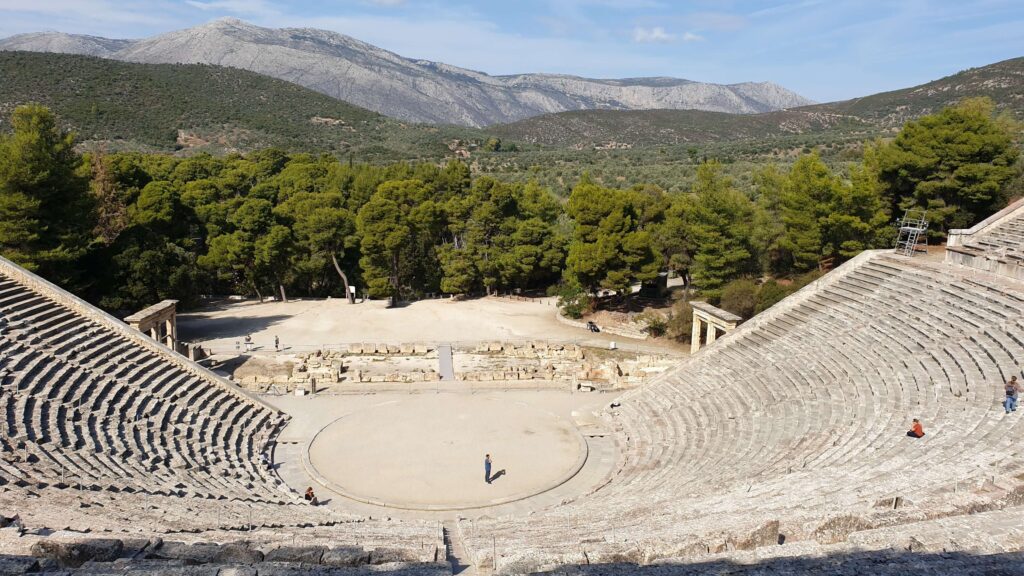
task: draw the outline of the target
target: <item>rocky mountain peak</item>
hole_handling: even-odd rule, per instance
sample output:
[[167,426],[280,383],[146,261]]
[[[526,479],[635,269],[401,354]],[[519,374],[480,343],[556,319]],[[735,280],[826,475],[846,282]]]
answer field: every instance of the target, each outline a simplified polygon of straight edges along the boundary
[[591,109],[693,109],[737,113],[755,113],[811,104],[809,100],[772,83],[710,84],[675,78],[592,79],[560,74],[527,74],[495,76],[447,64],[407,58],[336,32],[312,28],[263,28],[235,18],[221,18],[192,28],[171,32],[140,40],[120,40],[56,33],[23,34],[0,40],[0,49],[83,54],[141,63],[199,63],[236,67],[292,82],[378,112],[407,121],[478,126],[509,122],[547,113]]

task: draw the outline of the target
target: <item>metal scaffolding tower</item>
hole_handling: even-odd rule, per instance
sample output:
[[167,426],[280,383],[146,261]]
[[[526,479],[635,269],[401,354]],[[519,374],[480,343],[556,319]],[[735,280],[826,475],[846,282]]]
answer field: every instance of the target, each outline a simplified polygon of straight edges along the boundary
[[924,233],[928,230],[927,211],[920,209],[907,209],[903,217],[896,222],[899,232],[896,242],[895,249],[896,253],[911,257],[914,255],[919,244],[927,245],[927,235]]

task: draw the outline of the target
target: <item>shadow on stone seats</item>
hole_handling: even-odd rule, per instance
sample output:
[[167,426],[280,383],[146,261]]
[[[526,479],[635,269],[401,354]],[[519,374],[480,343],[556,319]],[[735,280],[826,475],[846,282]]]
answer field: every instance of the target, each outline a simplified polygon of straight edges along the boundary
[[[841,553],[822,556],[801,556],[769,559],[753,563],[739,563],[726,560],[666,563],[643,566],[628,562],[581,565],[572,565],[569,573],[565,568],[535,572],[527,562],[499,565],[500,574],[532,573],[536,576],[561,574],[607,576],[648,575],[652,576],[729,574],[733,576],[758,576],[766,574],[822,574],[848,576],[862,575],[883,576],[906,576],[910,574],[927,574],[937,576],[960,576],[979,574],[994,576],[1018,576],[1024,573],[1024,552],[984,554],[970,554],[962,552],[915,552],[890,550]],[[194,574],[204,566],[208,568],[221,568],[229,566],[246,566],[259,572],[262,561],[239,564],[213,562],[184,567],[174,562],[151,559],[140,563],[137,570],[132,569],[133,559],[120,559],[116,573],[140,574],[140,576]],[[3,574],[66,574],[68,570],[60,568],[56,562],[25,555],[0,554],[0,568]],[[349,568],[342,572],[297,562],[273,562],[271,571],[276,574],[283,570],[290,574],[354,574]],[[413,566],[419,571],[410,572],[410,566],[398,564],[395,569],[373,570],[375,575],[401,574],[405,576],[413,574],[461,573],[465,568],[459,565],[451,573],[449,566],[436,564]],[[89,564],[88,574],[106,574],[104,566],[115,566],[109,562],[94,561]],[[325,571],[313,571],[316,567]]]
[[[728,574],[734,576],[751,576],[767,574],[808,574],[894,576],[906,576],[910,574],[961,576],[968,574],[983,574],[995,576],[1024,576],[1024,551],[987,554],[975,554],[937,550],[933,552],[888,549],[884,550],[849,552],[818,556],[797,556],[768,559],[753,563],[741,563],[725,560],[666,562],[642,566],[631,562],[596,564],[573,566],[572,575],[616,576],[639,575],[662,576],[671,574],[692,575]],[[551,576],[565,574],[565,570],[533,571],[524,562],[521,567],[513,563],[502,566],[499,559],[500,573],[530,573],[536,576]]]

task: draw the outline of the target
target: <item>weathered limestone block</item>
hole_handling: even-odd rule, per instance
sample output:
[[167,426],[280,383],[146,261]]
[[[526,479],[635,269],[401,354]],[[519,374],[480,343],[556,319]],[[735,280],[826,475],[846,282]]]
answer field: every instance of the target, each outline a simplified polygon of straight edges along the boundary
[[638,565],[644,563],[646,554],[641,548],[634,546],[624,548],[605,550],[600,549],[588,551],[587,556],[589,561],[595,564],[634,564]]
[[227,566],[221,567],[217,573],[217,576],[257,576],[257,570],[255,567],[242,565],[231,565]]
[[122,540],[112,539],[94,539],[80,542],[63,542],[43,540],[38,541],[31,546],[30,553],[37,558],[48,558],[58,561],[62,566],[76,568],[88,561],[94,561],[109,562],[119,557],[123,548]]
[[220,546],[214,559],[215,563],[250,564],[263,561],[264,555],[261,551],[251,548],[243,544],[233,543]]
[[905,545],[905,550],[912,552],[926,552],[932,550],[928,545],[917,538],[913,536],[911,536]]
[[343,567],[354,567],[368,564],[370,560],[370,553],[357,546],[339,546],[326,551],[321,558],[321,563],[326,566]]
[[0,556],[0,574],[21,574],[38,572],[40,569],[40,562],[33,558],[27,557],[22,557],[10,555]]
[[200,543],[202,544],[187,544],[179,542],[164,542],[162,546],[146,553],[146,558],[153,559],[162,559],[181,560],[191,564],[206,564],[214,561],[220,551],[220,547],[216,544]]
[[325,546],[283,546],[269,551],[265,556],[265,561],[270,562],[274,561],[313,564],[319,564],[326,550]]
[[815,540],[821,544],[832,544],[844,542],[851,533],[872,528],[871,523],[861,517],[852,515],[845,515],[832,518],[823,523],[814,530],[812,534]]
[[657,550],[649,550],[645,556],[644,563],[649,564],[661,558],[678,558],[691,559],[706,555],[710,553],[709,545],[701,540],[681,543],[665,543],[663,547]]
[[369,557],[369,563],[374,565],[398,562],[418,562],[420,559],[405,549],[380,547],[371,551]]
[[752,550],[760,547],[772,545],[777,545],[779,541],[779,526],[780,524],[778,520],[772,520],[751,532],[744,539],[732,542],[733,549],[740,550]]
[[423,355],[427,354],[430,350],[427,345],[423,344],[414,344],[413,349],[413,353],[416,355]]

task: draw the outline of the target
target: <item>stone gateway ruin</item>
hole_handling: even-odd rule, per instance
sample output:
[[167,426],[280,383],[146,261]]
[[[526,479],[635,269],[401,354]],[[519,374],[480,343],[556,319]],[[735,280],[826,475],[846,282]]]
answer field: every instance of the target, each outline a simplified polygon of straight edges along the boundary
[[[864,252],[741,326],[707,307],[695,306],[710,343],[686,359],[599,357],[582,348],[533,343],[485,343],[453,353],[455,374],[461,382],[592,382],[601,404],[593,410],[572,409],[571,418],[537,409],[523,397],[468,389],[446,395],[417,389],[398,397],[379,396],[365,387],[409,378],[438,379],[435,345],[370,344],[295,354],[288,372],[228,380],[6,260],[0,260],[0,445],[0,572],[72,574],[453,574],[527,574],[873,573],[1017,574],[1024,562],[1024,414],[1003,412],[1004,382],[1020,372],[1024,356],[1023,201],[972,229],[955,233],[946,261],[879,251]],[[516,406],[507,449],[487,449],[504,473],[492,486],[483,482],[483,453],[462,430],[498,431],[504,405]],[[290,416],[261,394],[270,386],[307,387],[314,379],[325,387],[362,386],[363,393],[324,398],[300,398]],[[469,462],[464,468],[426,453],[448,443]],[[904,435],[913,417],[923,421],[927,436],[913,440]],[[545,472],[517,489],[531,460]],[[413,473],[379,467],[406,460],[421,467]],[[342,444],[348,459],[335,469],[330,450]],[[352,474],[362,467],[378,467],[380,481]],[[411,425],[416,413],[429,415],[430,431]],[[419,482],[432,467],[454,473]],[[371,439],[406,445],[393,454]],[[320,506],[302,498],[307,488],[315,490]],[[472,481],[465,493],[444,487]],[[535,438],[515,452],[515,438]]]

